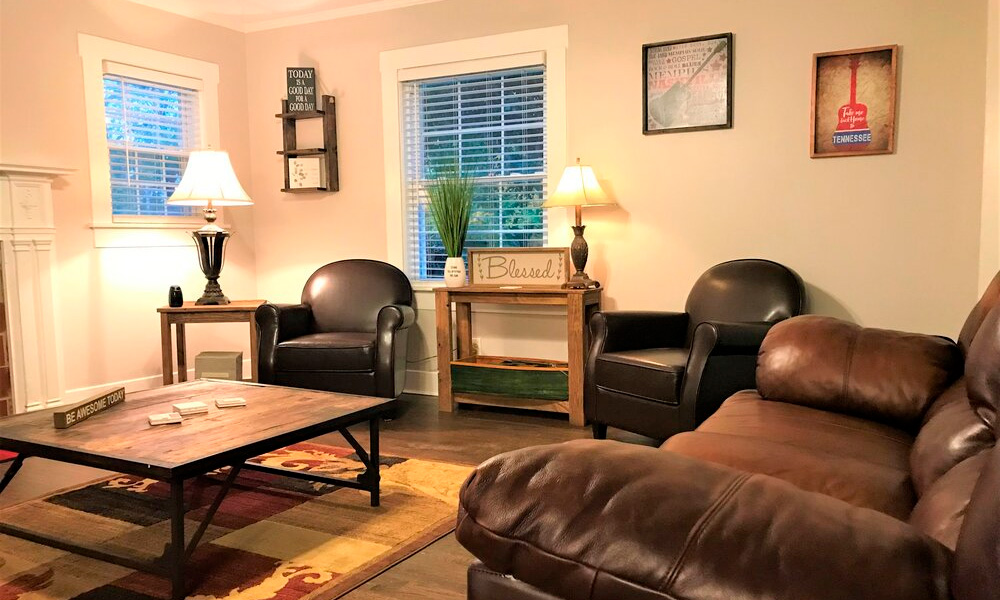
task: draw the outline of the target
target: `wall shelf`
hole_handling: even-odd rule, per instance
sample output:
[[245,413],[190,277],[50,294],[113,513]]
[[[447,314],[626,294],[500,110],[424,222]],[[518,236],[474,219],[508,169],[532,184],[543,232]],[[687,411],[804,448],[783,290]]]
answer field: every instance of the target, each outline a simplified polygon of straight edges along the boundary
[[[322,95],[322,110],[298,112],[288,112],[288,100],[282,100],[282,111],[274,116],[282,120],[283,149],[276,153],[283,156],[284,186],[281,191],[286,193],[333,192],[339,191],[339,161],[337,144],[336,108],[335,97],[328,95]],[[304,156],[323,156],[323,180],[325,185],[317,187],[292,188],[290,182],[289,159]],[[297,122],[302,119],[322,118],[323,148],[297,148]]]

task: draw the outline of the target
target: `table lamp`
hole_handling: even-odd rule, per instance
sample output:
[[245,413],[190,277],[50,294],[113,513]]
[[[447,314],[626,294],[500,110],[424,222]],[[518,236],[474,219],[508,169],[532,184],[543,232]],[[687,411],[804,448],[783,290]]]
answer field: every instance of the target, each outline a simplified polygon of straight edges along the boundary
[[166,203],[170,205],[204,207],[203,211],[207,224],[199,230],[192,232],[198,254],[201,269],[208,281],[202,296],[196,301],[196,305],[224,305],[230,303],[229,299],[224,295],[218,281],[223,266],[225,245],[231,233],[216,225],[216,206],[243,206],[254,204],[239,182],[227,153],[223,151],[202,150],[191,153],[181,180]]
[[588,246],[583,234],[585,227],[582,223],[582,210],[583,206],[612,205],[617,204],[615,200],[608,196],[601,187],[591,167],[580,164],[578,158],[576,165],[566,167],[556,190],[542,206],[544,208],[571,206],[575,208],[575,224],[572,228],[575,236],[571,246],[571,258],[576,271],[562,287],[572,289],[587,289],[600,287],[600,283],[590,278],[584,271],[589,253]]

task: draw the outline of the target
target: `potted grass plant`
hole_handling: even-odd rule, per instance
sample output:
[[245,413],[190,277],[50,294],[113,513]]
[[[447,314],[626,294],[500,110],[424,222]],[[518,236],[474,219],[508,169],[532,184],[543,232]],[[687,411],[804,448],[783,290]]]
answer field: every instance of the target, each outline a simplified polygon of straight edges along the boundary
[[471,215],[474,190],[474,184],[471,177],[461,172],[457,165],[446,169],[428,185],[429,209],[447,256],[444,271],[444,280],[447,287],[459,287],[466,284],[466,271],[464,261],[462,257]]

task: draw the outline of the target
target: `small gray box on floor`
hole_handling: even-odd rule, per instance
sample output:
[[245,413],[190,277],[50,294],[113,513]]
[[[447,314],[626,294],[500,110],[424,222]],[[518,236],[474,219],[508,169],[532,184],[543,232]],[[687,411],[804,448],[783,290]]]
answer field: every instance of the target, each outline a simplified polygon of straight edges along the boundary
[[195,361],[195,378],[223,379],[241,381],[243,377],[243,353],[226,351],[207,351],[197,354]]

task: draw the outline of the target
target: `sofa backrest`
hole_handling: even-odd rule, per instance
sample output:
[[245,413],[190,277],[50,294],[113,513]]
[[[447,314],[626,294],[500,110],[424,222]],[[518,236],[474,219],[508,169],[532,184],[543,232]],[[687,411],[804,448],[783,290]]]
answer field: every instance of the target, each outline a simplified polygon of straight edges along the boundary
[[865,418],[885,423],[906,431],[915,432],[927,408],[961,373],[962,357],[958,347],[948,339],[924,335],[868,328],[830,317],[807,315],[785,320],[771,328],[760,348],[756,373],[758,391],[762,397]]
[[961,330],[958,340],[958,344],[964,355],[968,353],[969,348],[981,327],[983,322],[995,306],[1000,305],[1000,272],[998,272],[968,316]]
[[316,332],[375,332],[378,313],[382,307],[394,304],[413,306],[412,286],[404,273],[394,266],[380,261],[361,259],[351,259],[330,263],[320,268],[307,280],[302,293],[301,302],[311,307]]

